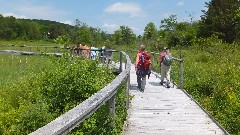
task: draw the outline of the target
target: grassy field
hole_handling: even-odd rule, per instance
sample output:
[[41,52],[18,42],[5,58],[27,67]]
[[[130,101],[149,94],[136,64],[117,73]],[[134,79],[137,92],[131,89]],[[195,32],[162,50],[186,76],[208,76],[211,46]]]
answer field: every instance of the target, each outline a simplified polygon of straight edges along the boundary
[[0,81],[0,89],[6,85],[22,78],[25,76],[32,74],[36,74],[43,71],[44,70],[53,66],[54,66],[52,62],[50,61],[49,57],[43,56],[28,56],[18,55],[4,54],[0,54],[0,76],[1,74]]
[[[88,60],[84,60],[79,57],[77,58],[70,58],[68,54],[62,57],[46,56],[45,55],[39,56],[24,56],[8,54],[0,54],[0,123],[0,134],[28,134],[45,125],[65,112],[71,109],[80,103],[85,100],[105,86],[115,78],[115,77],[109,69],[104,67],[99,67],[98,61]],[[79,130],[73,132],[85,134],[86,133],[98,134],[102,133],[107,134],[111,134],[115,133],[120,134],[126,116],[125,99],[125,87],[121,87],[121,94],[117,94],[117,103],[116,108],[120,109],[115,113],[117,114],[116,129],[112,129],[108,124],[111,118],[110,116],[106,115],[108,108],[104,106],[86,121],[84,123]],[[100,127],[99,123],[105,123]]]

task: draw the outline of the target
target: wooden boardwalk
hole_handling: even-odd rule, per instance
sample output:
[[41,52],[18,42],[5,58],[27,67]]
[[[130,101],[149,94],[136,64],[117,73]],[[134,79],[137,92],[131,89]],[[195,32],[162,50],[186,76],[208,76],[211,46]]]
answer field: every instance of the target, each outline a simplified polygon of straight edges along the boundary
[[153,75],[147,80],[146,88],[143,93],[138,90],[137,85],[137,78],[135,72],[134,66],[132,66],[130,76],[130,81],[131,85],[130,94],[134,96],[130,103],[130,107],[128,111],[128,117],[124,129],[123,134],[126,135],[182,135],[220,135],[225,134],[194,101],[185,94],[182,90],[176,88],[170,88],[168,89],[164,86],[159,86],[160,79]]

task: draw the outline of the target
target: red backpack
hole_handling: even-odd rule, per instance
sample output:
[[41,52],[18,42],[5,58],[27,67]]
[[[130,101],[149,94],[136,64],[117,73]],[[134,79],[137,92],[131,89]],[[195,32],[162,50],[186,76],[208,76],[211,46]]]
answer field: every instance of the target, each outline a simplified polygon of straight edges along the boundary
[[146,52],[142,52],[140,58],[139,56],[139,61],[137,65],[138,68],[143,67],[145,69],[149,69],[150,63],[151,65],[151,59],[150,61],[151,55],[151,54]]

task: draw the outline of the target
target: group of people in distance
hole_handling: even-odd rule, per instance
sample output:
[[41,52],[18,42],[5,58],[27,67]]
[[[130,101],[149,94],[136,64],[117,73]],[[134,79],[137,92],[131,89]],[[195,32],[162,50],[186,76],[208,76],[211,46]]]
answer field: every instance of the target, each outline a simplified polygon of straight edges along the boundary
[[[145,50],[145,45],[141,45],[138,53],[136,57],[135,65],[135,69],[137,77],[137,81],[138,87],[140,91],[144,92],[145,87],[146,83],[146,78],[148,75],[148,79],[151,73],[151,65],[152,65],[150,57],[151,57],[151,54],[146,51]],[[166,87],[169,88],[170,88],[170,73],[171,69],[172,55],[167,47],[164,47],[162,53],[160,54],[158,62],[160,63],[161,79],[159,84],[162,85],[164,84],[164,80],[166,77]]]
[[[151,73],[151,64],[152,66],[151,58],[151,54],[146,51],[145,50],[145,45],[141,45],[138,53],[136,57],[135,66],[136,73],[137,77],[137,81],[138,87],[140,91],[144,92],[145,87],[146,83],[146,77],[150,78],[149,77]],[[167,47],[164,47],[162,53],[160,54],[158,62],[160,63],[161,79],[159,84],[162,85],[164,84],[164,79],[166,79],[166,87],[169,88],[170,88],[170,73],[171,69],[172,55]],[[93,47],[89,48],[88,46],[79,44],[75,46],[74,45],[73,50],[75,55],[81,56],[85,58],[90,58],[94,60],[98,57],[99,50],[98,49],[98,48]],[[103,46],[100,50],[101,55],[100,56],[100,60],[108,63],[111,61],[107,60],[106,56],[112,56],[112,52],[107,52],[105,46]]]
[[[98,48],[94,47],[88,47],[87,45],[83,45],[79,43],[77,45],[73,46],[72,51],[73,49],[73,54],[76,56],[80,56],[84,58],[95,60],[98,58],[101,60],[99,61],[106,62],[110,63],[111,60],[109,60],[112,54],[112,52],[106,51],[106,47],[104,46],[102,46],[100,50]],[[100,53],[100,56],[97,55]]]
[[76,56],[82,56],[84,58],[90,59],[90,58],[94,60],[97,58],[99,51],[98,51],[99,49],[95,47],[90,47],[86,45],[83,45],[79,43],[77,45],[73,46],[72,51],[73,49],[73,54]]
[[90,58],[90,48],[88,46],[84,45],[83,45],[79,43],[80,44],[78,44],[74,46],[72,47],[74,48],[72,48],[74,52],[73,53],[78,56],[82,56],[84,58]]

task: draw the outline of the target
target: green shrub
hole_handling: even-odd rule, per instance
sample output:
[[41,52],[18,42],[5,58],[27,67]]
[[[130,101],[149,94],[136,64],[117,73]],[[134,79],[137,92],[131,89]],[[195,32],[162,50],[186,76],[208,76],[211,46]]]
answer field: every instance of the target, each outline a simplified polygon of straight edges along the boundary
[[[107,67],[100,67],[97,61],[87,60],[83,60],[79,58],[70,58],[68,54],[61,58],[50,57],[51,62],[47,62],[47,65],[41,64],[34,65],[34,63],[28,63],[27,68],[22,68],[24,74],[18,75],[22,77],[17,78],[11,83],[4,83],[4,87],[1,87],[0,100],[0,134],[27,134],[36,130],[72,108],[86,99],[108,84],[115,77]],[[101,116],[95,116],[103,119],[102,115],[107,116],[104,109],[103,112]],[[30,69],[31,72],[25,72],[26,69]],[[10,65],[15,65],[13,61]],[[10,70],[15,71],[15,68]],[[11,77],[7,80],[10,81]],[[104,127],[101,128],[105,131]],[[92,124],[95,121],[91,121]]]
[[[225,129],[231,134],[236,134],[236,135],[240,133],[240,124],[239,120],[240,108],[240,90],[239,75],[240,77],[239,62],[240,56],[239,49],[230,45],[225,44],[213,37],[208,39],[202,39],[198,40],[195,45],[181,50],[184,61],[184,89],[196,99]],[[172,77],[179,85],[179,67],[174,65],[173,64]]]
[[[115,97],[115,101],[116,113],[114,119],[109,113],[109,109],[108,102],[107,102],[102,106],[94,113],[87,119],[71,132],[72,135],[78,134],[85,135],[100,134],[105,135],[109,134],[114,135],[120,135],[122,131],[122,128],[126,119],[127,115],[126,102],[126,84],[123,84],[119,89]],[[114,128],[112,127],[112,123],[114,120]]]

